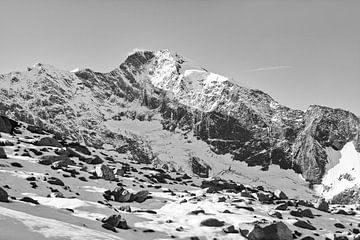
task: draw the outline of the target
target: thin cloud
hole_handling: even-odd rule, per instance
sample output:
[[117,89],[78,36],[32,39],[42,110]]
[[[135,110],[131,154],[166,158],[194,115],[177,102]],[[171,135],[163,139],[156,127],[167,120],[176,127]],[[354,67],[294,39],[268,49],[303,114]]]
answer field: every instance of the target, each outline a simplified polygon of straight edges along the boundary
[[280,70],[293,68],[295,67],[290,66],[286,66],[280,65],[282,66],[274,66],[266,67],[251,69],[244,72],[254,72],[265,71]]

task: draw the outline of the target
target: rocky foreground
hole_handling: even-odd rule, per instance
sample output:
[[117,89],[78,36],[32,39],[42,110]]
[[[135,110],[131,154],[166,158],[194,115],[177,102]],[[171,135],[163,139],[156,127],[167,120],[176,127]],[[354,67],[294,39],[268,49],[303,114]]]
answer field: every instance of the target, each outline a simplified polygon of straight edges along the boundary
[[202,178],[195,174],[191,175],[173,169],[157,168],[152,164],[133,157],[133,152],[127,149],[120,153],[111,149],[88,147],[68,139],[57,137],[36,126],[11,120],[6,117],[0,117],[0,239],[144,239],[241,239],[260,240],[317,239],[360,239],[360,209],[355,205],[333,205],[322,199],[306,200],[289,196],[286,189],[271,191],[260,185],[256,186],[219,178]]

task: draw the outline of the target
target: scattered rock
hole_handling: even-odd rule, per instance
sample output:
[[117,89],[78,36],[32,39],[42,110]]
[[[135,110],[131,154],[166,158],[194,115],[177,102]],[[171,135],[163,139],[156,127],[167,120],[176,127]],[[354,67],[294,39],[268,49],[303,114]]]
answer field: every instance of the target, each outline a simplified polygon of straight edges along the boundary
[[50,177],[47,181],[48,183],[54,185],[63,186],[65,185],[63,181],[59,179],[54,177]]
[[341,223],[336,223],[333,225],[337,228],[341,228],[343,229],[346,227]]
[[255,225],[254,229],[249,233],[248,238],[250,240],[288,240],[293,239],[292,233],[290,229],[282,222],[276,222],[262,228],[261,226],[257,225]]
[[39,164],[46,165],[50,165],[58,161],[64,161],[69,163],[73,162],[69,159],[70,158],[66,156],[52,155],[44,155],[46,156],[41,156],[39,160],[38,161]]
[[35,145],[40,146],[49,146],[61,148],[63,147],[57,140],[51,137],[44,137],[40,138],[37,142],[36,140]]
[[310,209],[306,209],[302,210],[303,209],[296,209],[298,210],[294,210],[290,211],[290,215],[297,217],[303,217],[314,218],[312,211]]
[[235,229],[234,225],[231,225],[226,227],[223,229],[224,234],[225,233],[239,233],[239,231]]
[[202,221],[201,221],[200,225],[202,226],[211,227],[222,227],[226,224],[225,223],[224,221],[220,221],[217,219],[213,218],[210,218],[206,219]]
[[111,193],[111,194],[114,198],[114,201],[121,202],[127,202],[129,201],[131,197],[131,193],[122,187],[116,187]]
[[7,156],[5,151],[3,147],[0,147],[0,158],[5,159],[7,159]]
[[297,220],[293,225],[297,227],[298,227],[310,230],[316,230],[316,227],[315,227],[311,224],[305,221],[299,220]]
[[22,164],[21,164],[17,162],[14,162],[10,163],[11,166],[21,168],[23,167]]
[[143,191],[140,191],[135,194],[134,193],[133,200],[135,201],[139,203],[140,203],[144,202],[147,198],[149,194],[150,193],[146,190],[141,190]]
[[9,197],[7,192],[2,188],[0,186],[0,202],[9,202],[8,197]]
[[315,208],[321,211],[328,212],[329,210],[329,203],[323,198],[319,198],[317,201],[316,205],[315,203]]
[[280,212],[276,211],[271,211],[267,214],[270,216],[275,218],[282,219],[282,214]]
[[279,190],[275,190],[274,192],[274,196],[278,199],[288,199],[287,195],[282,191],[278,189]]
[[288,204],[286,203],[283,203],[279,204],[273,209],[278,210],[284,211],[287,210],[288,206]]
[[20,201],[27,202],[34,204],[39,205],[39,202],[38,201],[33,199],[29,197],[24,197],[20,199]]
[[108,166],[104,164],[99,164],[101,165],[97,165],[95,169],[95,172],[97,176],[106,180],[113,181],[116,179],[116,178],[113,172]]

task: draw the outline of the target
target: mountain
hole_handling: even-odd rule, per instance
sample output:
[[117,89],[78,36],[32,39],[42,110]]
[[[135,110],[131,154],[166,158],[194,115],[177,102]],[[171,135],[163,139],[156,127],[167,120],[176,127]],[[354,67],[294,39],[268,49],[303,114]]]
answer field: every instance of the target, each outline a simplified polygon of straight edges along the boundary
[[[16,195],[28,193],[35,190],[25,188],[15,180],[20,175],[28,178],[34,175],[48,184],[46,173],[49,172],[62,182],[68,174],[77,180],[66,180],[66,191],[77,186],[82,189],[76,197],[89,203],[81,202],[76,214],[80,218],[82,208],[100,200],[102,192],[106,200],[111,200],[111,195],[106,195],[104,190],[113,188],[114,181],[130,187],[133,180],[160,186],[151,192],[155,199],[159,198],[172,199],[170,191],[166,197],[156,189],[170,187],[187,191],[198,191],[202,188],[218,186],[217,178],[225,181],[219,190],[242,192],[245,188],[235,185],[241,183],[249,187],[245,191],[257,196],[241,196],[258,202],[255,211],[261,211],[263,203],[279,204],[274,191],[280,188],[292,199],[313,200],[321,196],[336,203],[355,204],[359,198],[347,197],[351,193],[356,193],[360,185],[360,118],[348,111],[313,105],[305,111],[295,110],[280,104],[267,94],[259,90],[242,87],[233,80],[194,66],[182,56],[168,50],[155,51],[137,51],[129,55],[119,67],[107,73],[95,72],[89,69],[77,69],[71,72],[58,69],[50,65],[39,63],[22,72],[16,72],[0,75],[0,129],[7,163],[2,166],[2,173],[7,175],[0,180],[14,186],[10,193],[17,199]],[[51,202],[43,196],[49,187],[44,186],[29,195],[41,204],[53,207],[59,204],[56,200]],[[179,218],[189,209],[169,204],[161,208],[165,216],[174,207],[179,207]],[[20,174],[10,162],[24,160],[26,171]],[[164,225],[138,223],[138,225],[159,229]],[[97,213],[85,213],[87,219],[93,220]],[[232,195],[222,191],[221,197],[232,199]],[[183,174],[181,180],[175,181],[177,172]],[[331,232],[336,232],[330,226],[321,226]],[[191,183],[193,188],[186,187],[186,178]],[[267,201],[261,194],[272,196]],[[352,221],[346,217],[339,217],[343,221]],[[141,190],[140,185],[133,184],[137,190]],[[96,196],[89,195],[90,191],[97,192]],[[72,206],[77,203],[63,200]],[[294,201],[286,204],[299,206]],[[95,232],[91,239],[100,237]],[[315,206],[304,201],[305,206]],[[190,234],[200,234],[193,229]],[[136,239],[127,234],[126,239]],[[50,163],[52,170],[47,166],[43,163]],[[92,226],[97,229],[93,222],[87,222]],[[22,211],[21,206],[13,211]],[[69,193],[66,199],[74,195]],[[112,204],[107,206],[113,210]],[[209,204],[206,198],[204,203]],[[62,221],[69,222],[61,217]]]

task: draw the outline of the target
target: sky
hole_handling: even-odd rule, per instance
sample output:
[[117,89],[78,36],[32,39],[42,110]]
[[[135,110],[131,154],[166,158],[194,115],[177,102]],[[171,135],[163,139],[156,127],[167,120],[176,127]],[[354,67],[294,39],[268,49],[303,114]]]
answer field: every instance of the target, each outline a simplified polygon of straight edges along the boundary
[[256,88],[268,93],[276,100],[283,104],[296,109],[305,110],[310,104],[316,104],[345,109],[360,115],[360,1],[354,0],[210,0],[0,0],[0,72],[21,71],[38,62],[47,63],[69,71],[79,67],[88,67],[95,71],[106,72],[118,67],[125,59],[128,53],[137,48],[148,50],[170,49],[212,72],[227,76],[245,87]]

